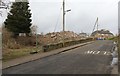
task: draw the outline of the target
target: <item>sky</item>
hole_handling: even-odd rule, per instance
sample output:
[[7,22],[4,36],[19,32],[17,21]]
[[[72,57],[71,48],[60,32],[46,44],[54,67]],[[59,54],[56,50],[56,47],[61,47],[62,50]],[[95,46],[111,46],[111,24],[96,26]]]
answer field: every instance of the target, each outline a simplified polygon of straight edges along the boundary
[[[118,1],[120,0],[65,0],[65,8],[66,10],[71,9],[71,11],[70,12],[66,12],[65,19],[65,30],[68,31],[74,31],[75,33],[79,33],[83,32],[91,34],[90,33],[92,32],[94,24],[98,16],[99,20],[98,21],[99,29],[105,29],[110,30],[113,34],[117,34],[118,32]],[[38,27],[37,30],[38,33],[43,33],[45,34],[51,32],[57,32],[62,31],[62,1],[64,0],[29,0],[29,3],[32,15],[31,20],[32,18],[32,24]],[[4,11],[5,13],[5,10]]]

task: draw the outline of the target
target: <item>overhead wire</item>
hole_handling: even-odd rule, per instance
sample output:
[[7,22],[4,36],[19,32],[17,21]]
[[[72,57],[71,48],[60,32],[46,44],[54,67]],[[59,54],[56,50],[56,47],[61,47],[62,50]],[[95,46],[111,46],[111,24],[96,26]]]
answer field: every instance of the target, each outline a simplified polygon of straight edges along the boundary
[[[58,18],[57,18],[55,26],[54,31],[55,32],[57,28],[57,24],[58,25],[61,13],[59,13]],[[62,10],[62,6],[61,5],[60,12]]]

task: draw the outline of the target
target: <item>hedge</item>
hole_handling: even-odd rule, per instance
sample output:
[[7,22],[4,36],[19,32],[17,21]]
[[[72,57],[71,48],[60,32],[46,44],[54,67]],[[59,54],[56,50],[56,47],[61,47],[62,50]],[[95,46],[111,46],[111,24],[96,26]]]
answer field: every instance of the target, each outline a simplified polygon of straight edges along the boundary
[[44,45],[43,48],[44,52],[50,51],[53,50],[60,48],[70,46],[77,44],[84,43],[85,42],[92,41],[94,39],[92,38],[89,38],[85,39],[73,41],[64,42],[64,47],[63,45],[62,41],[61,43],[52,44]]

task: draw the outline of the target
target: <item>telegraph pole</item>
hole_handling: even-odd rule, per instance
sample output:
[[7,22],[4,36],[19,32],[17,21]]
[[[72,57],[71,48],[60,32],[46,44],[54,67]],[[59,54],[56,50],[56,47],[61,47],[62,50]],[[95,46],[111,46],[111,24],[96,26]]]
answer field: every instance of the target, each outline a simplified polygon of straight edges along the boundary
[[63,0],[63,33],[65,30],[65,0]]
[[98,16],[97,19],[97,38],[99,38],[98,31]]
[[38,47],[38,41],[37,30],[37,25],[36,27],[36,50]]
[[65,30],[65,16],[66,12],[72,11],[70,10],[72,9],[66,10],[65,9],[65,0],[63,0],[63,47],[64,45],[65,40],[64,42]]
[[98,31],[98,16],[97,18],[97,33]]
[[63,46],[64,48],[64,43],[65,43],[64,39],[65,33],[65,0],[63,0]]

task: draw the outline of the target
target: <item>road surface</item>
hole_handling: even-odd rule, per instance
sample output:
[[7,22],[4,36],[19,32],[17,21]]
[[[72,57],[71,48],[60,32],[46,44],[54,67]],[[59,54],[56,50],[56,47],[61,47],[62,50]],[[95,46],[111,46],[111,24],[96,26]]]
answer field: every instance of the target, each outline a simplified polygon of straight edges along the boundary
[[75,49],[64,52],[63,52],[59,54],[44,58],[40,59],[39,59],[35,61],[30,62],[16,66],[6,69],[3,70],[3,74],[110,74],[110,71],[109,67],[111,62],[111,58],[112,59],[110,51],[111,51],[113,45],[113,41],[107,40],[98,40],[91,44],[86,45]]

